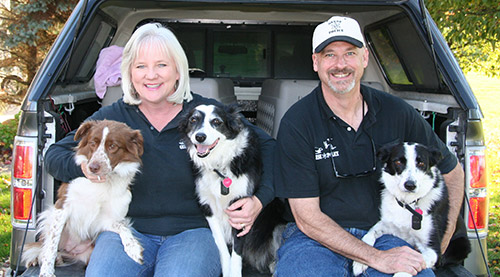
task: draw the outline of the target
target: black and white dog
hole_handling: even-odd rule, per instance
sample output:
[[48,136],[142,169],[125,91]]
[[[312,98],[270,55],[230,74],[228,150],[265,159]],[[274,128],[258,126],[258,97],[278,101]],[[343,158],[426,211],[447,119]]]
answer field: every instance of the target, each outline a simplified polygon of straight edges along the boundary
[[220,254],[223,276],[241,276],[242,263],[246,262],[261,272],[273,271],[276,251],[278,249],[284,224],[281,218],[282,209],[280,200],[275,200],[264,208],[254,223],[249,233],[241,237],[237,237],[238,230],[231,227],[225,209],[234,202],[239,199],[252,196],[260,184],[262,169],[259,142],[255,133],[243,123],[241,114],[237,106],[226,106],[200,105],[193,109],[180,123],[179,130],[185,136],[184,141],[193,163],[198,200],[204,212]]
[[[377,156],[383,162],[381,180],[384,185],[381,197],[381,220],[372,227],[362,240],[370,245],[374,245],[376,239],[385,234],[390,234],[398,237],[406,241],[422,253],[427,268],[434,267],[441,255],[441,242],[446,230],[449,210],[448,192],[442,175],[436,165],[441,158],[440,152],[416,143],[402,143],[384,146],[378,151]],[[353,262],[353,274],[358,275],[365,271],[367,266],[358,262]],[[393,276],[412,276],[407,273],[399,272]],[[467,250],[463,248],[464,254],[455,253],[455,255],[467,257]]]

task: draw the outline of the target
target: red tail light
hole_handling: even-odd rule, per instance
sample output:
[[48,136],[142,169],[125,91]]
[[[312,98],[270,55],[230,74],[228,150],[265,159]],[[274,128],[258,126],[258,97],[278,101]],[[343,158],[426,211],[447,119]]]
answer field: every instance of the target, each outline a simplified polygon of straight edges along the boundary
[[471,174],[470,183],[470,187],[473,188],[484,188],[487,186],[486,175],[486,169],[485,156],[483,155],[471,155],[470,158],[470,176]]
[[13,212],[14,219],[19,220],[27,220],[30,215],[31,204],[32,198],[32,189],[14,188],[13,191],[13,200],[14,214]]
[[485,147],[469,147],[466,161],[468,162],[466,176],[468,176],[468,195],[470,210],[468,216],[468,223],[467,225],[469,229],[486,229],[488,226],[488,204],[487,181],[487,174],[485,154]]
[[13,174],[14,178],[30,179],[34,176],[32,171],[33,167],[34,152],[33,147],[29,146],[21,145],[16,145],[13,170]]
[[[485,197],[472,197],[469,199],[471,211],[469,212],[468,227],[469,229],[473,229],[476,227],[478,229],[484,229],[487,225],[487,198]],[[475,222],[475,226],[474,225]]]
[[18,223],[23,225],[27,220],[31,220],[30,213],[32,205],[34,187],[36,174],[35,170],[36,152],[36,138],[16,137],[14,143],[13,159],[11,185],[12,183],[11,198],[11,203],[12,221],[13,225]]

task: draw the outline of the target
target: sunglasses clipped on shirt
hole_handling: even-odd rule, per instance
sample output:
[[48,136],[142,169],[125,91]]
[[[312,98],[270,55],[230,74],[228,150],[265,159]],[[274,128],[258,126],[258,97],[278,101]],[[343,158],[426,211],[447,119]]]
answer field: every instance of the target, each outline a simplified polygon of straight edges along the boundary
[[333,167],[333,169],[336,178],[349,178],[362,177],[370,175],[375,172],[376,168],[376,151],[375,144],[372,138],[370,138],[371,145],[372,147],[372,151],[373,161],[371,169],[367,170],[357,173],[341,173],[337,171],[337,168],[335,164],[335,159],[332,154],[331,158]]

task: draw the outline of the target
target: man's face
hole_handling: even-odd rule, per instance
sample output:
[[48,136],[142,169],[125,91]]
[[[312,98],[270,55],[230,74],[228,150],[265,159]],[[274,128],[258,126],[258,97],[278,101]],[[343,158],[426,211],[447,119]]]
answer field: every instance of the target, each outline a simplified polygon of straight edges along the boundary
[[344,94],[352,90],[355,86],[359,86],[360,81],[364,71],[368,63],[368,50],[365,48],[359,48],[347,42],[341,41],[337,41],[331,43],[320,52],[313,54],[313,66],[323,84],[327,84],[330,89],[336,93]]

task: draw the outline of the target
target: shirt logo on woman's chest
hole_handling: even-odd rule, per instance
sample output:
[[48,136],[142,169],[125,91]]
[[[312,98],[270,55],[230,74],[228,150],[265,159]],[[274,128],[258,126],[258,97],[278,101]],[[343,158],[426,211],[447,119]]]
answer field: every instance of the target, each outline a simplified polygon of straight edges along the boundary
[[330,158],[339,156],[339,151],[334,149],[338,148],[336,146],[332,145],[333,140],[332,138],[328,138],[324,141],[323,141],[321,146],[315,146],[315,158],[318,162],[318,160],[330,159]]

